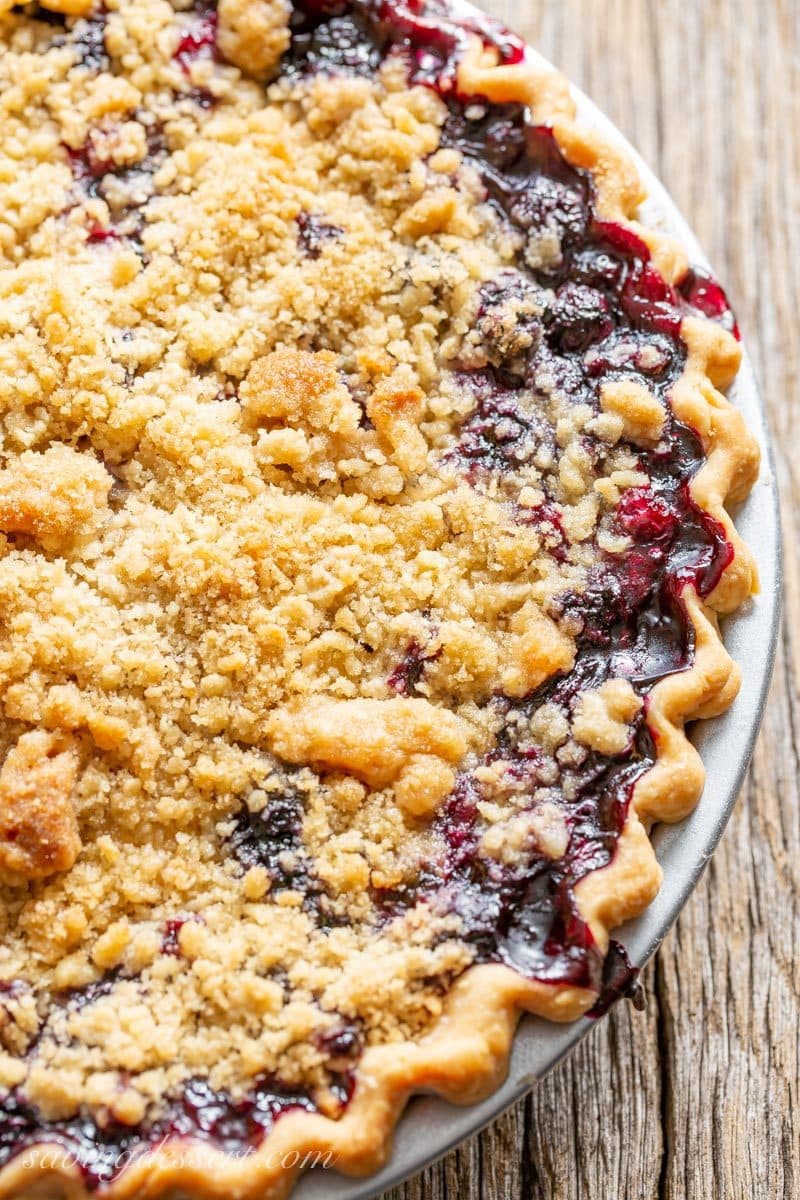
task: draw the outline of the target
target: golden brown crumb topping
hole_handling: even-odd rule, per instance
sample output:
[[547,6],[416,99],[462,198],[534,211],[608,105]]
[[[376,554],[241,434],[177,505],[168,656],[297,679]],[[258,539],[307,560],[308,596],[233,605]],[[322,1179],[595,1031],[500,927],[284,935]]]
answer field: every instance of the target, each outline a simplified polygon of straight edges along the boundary
[[25,733],[7,754],[0,773],[0,868],[11,876],[18,875],[25,879],[35,879],[70,869],[78,855],[80,844],[71,798],[77,772],[76,757],[67,739],[42,731]]

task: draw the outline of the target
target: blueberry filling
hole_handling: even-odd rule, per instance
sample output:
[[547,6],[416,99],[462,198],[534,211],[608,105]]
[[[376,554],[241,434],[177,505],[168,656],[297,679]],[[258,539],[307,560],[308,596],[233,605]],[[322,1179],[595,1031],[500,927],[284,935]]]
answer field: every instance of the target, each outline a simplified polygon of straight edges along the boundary
[[604,964],[601,990],[597,1001],[587,1015],[595,1019],[601,1017],[616,1003],[621,999],[629,999],[636,1011],[643,1011],[646,1006],[645,994],[639,979],[640,969],[631,964],[624,946],[612,938]]
[[[318,1112],[317,1106],[307,1094],[272,1079],[262,1079],[244,1099],[235,1100],[227,1093],[213,1090],[203,1078],[189,1080],[180,1096],[169,1100],[162,1116],[145,1128],[127,1126],[112,1118],[101,1124],[83,1113],[69,1120],[49,1122],[15,1089],[0,1098],[0,1163],[34,1145],[51,1144],[79,1168],[87,1190],[93,1191],[114,1179],[127,1164],[153,1146],[179,1138],[209,1143],[219,1150],[241,1156],[255,1152],[279,1118],[292,1111]],[[329,1091],[343,1109],[352,1095],[353,1079],[347,1072],[336,1075]]]
[[312,213],[302,212],[296,218],[298,230],[298,244],[307,258],[315,260],[319,258],[326,244],[337,239],[342,235],[343,231],[339,226],[326,222],[320,217]]
[[[465,773],[434,823],[445,847],[440,873],[432,888],[428,878],[412,896],[429,904],[436,912],[458,914],[465,941],[473,947],[476,962],[501,962],[536,980],[597,989],[600,985],[604,959],[575,902],[575,888],[582,878],[610,863],[636,781],[652,765],[654,750],[643,714],[634,723],[630,744],[622,754],[612,758],[590,751],[579,764],[561,767],[561,790],[571,798],[563,808],[569,839],[564,856],[552,860],[540,851],[533,839],[510,867],[481,853],[479,803],[486,798],[478,772]],[[584,655],[570,675],[549,684],[517,707],[502,699],[495,701],[506,724],[497,745],[482,763],[499,765],[505,785],[532,796],[547,777],[540,754],[520,741],[516,730],[529,724],[531,715],[544,703],[558,704],[568,711],[584,689],[597,686],[609,677],[609,661],[604,655]]]
[[711,276],[698,268],[691,268],[678,286],[678,290],[686,306],[692,311],[718,322],[739,340],[740,331],[724,290]]
[[461,471],[471,483],[477,483],[479,471],[500,473],[529,462],[545,448],[554,452],[553,432],[543,414],[538,411],[530,396],[508,388],[495,372],[490,368],[464,378],[463,382],[475,396],[475,406],[461,427],[456,454],[447,457],[458,462]]
[[253,812],[245,805],[237,816],[234,829],[229,839],[229,845],[232,853],[245,869],[260,866],[266,867],[273,887],[278,889],[299,886],[308,891],[310,868],[302,838],[302,801],[297,791],[288,786],[284,793],[269,800],[262,812]]
[[14,5],[11,10],[14,14],[27,16],[39,22],[61,29],[65,28],[67,19],[64,13],[52,11],[36,3]]
[[[134,115],[144,128],[147,152],[142,161],[131,165],[120,165],[104,154],[102,132],[92,131],[80,147],[65,146],[74,181],[72,202],[69,207],[97,197],[107,202],[110,212],[110,222],[105,226],[93,219],[87,223],[87,241],[91,244],[114,243],[125,237],[141,254],[141,237],[144,226],[143,211],[153,192],[152,178],[168,154],[162,124],[150,112],[138,111]],[[215,3],[200,0],[188,13],[173,57],[188,78],[193,62],[204,58],[217,59],[217,15]],[[78,56],[78,66],[94,72],[110,69],[111,64],[105,45],[106,13],[101,11],[76,23],[66,38]],[[202,108],[209,108],[214,102],[214,96],[204,88],[192,88],[185,94]]]
[[255,867],[265,867],[272,894],[289,889],[301,893],[304,911],[311,913],[320,926],[327,927],[339,924],[343,921],[315,871],[313,861],[304,844],[302,833],[304,807],[301,793],[288,778],[281,794],[271,796],[262,811],[254,812],[245,804],[239,811],[228,839],[229,850],[245,871]]
[[[169,1096],[158,1118],[131,1127],[109,1113],[102,1119],[82,1111],[67,1120],[46,1120],[17,1087],[0,1096],[0,1165],[27,1148],[44,1143],[51,1144],[78,1167],[88,1190],[93,1191],[115,1178],[130,1161],[153,1146],[178,1138],[210,1143],[217,1149],[240,1155],[255,1152],[279,1117],[291,1111],[318,1112],[318,1105],[309,1092],[271,1076],[263,1076],[243,1099],[235,1099],[224,1091],[214,1090],[202,1076],[190,1079],[178,1094]],[[330,1115],[331,1105],[342,1112],[352,1097],[354,1086],[352,1070],[364,1047],[360,1029],[343,1019],[315,1039],[327,1062],[326,1112]],[[110,994],[121,973],[113,969],[94,983],[58,994],[58,1002],[73,1011],[81,1010]],[[161,950],[166,954],[180,954],[178,936],[185,921],[198,919],[192,915],[167,921]],[[0,995],[22,996],[27,985],[14,981],[0,984]],[[36,1039],[29,1045],[29,1052],[35,1048]]]
[[691,627],[687,621],[680,593],[687,584],[693,585],[701,596],[709,595],[718,582],[733,553],[722,526],[695,506],[688,483],[702,461],[699,443],[689,430],[675,422],[668,452],[654,453],[649,458],[650,486],[626,491],[614,515],[620,532],[631,537],[632,547],[622,555],[603,554],[589,576],[588,586],[580,596],[563,596],[562,607],[578,613],[583,621],[581,640],[585,646],[603,650],[610,655],[611,671],[642,687],[689,666],[692,650]]
[[100,11],[76,23],[71,33],[70,42],[76,53],[78,66],[88,71],[95,73],[108,69],[110,60],[105,47],[105,35],[106,15],[105,11]]
[[372,75],[386,56],[395,51],[407,57],[410,82],[431,85],[443,94],[455,90],[457,64],[471,33],[498,50],[502,62],[512,64],[521,61],[524,53],[524,43],[490,18],[478,16],[455,23],[440,0],[293,0],[292,44],[284,59],[284,73],[290,76],[322,71]]
[[26,15],[59,31],[52,39],[51,46],[55,48],[67,45],[73,49],[76,59],[76,66],[93,74],[108,69],[110,60],[105,47],[106,10],[102,7],[86,17],[71,19],[64,13],[51,11],[38,5],[27,5],[11,10]]
[[[575,903],[575,887],[586,874],[610,864],[636,781],[652,766],[656,752],[643,714],[639,714],[629,746],[614,759],[593,752],[575,768],[561,768],[560,779],[569,834],[567,851],[555,862],[531,847],[512,868],[501,866],[480,854],[478,804],[483,797],[477,771],[464,775],[434,825],[446,847],[441,872],[426,873],[416,884],[375,899],[383,915],[392,918],[419,901],[459,916],[464,940],[472,946],[476,961],[501,961],[536,979],[598,989],[603,985],[604,960]],[[570,712],[579,696],[611,678],[626,678],[644,699],[655,682],[690,665],[693,649],[691,631],[681,600],[682,588],[690,582],[702,596],[712,591],[733,553],[721,527],[693,503],[688,483],[703,461],[700,444],[692,432],[672,419],[668,449],[656,449],[648,455],[649,486],[626,491],[614,515],[619,532],[630,538],[633,546],[622,555],[601,554],[584,593],[563,596],[559,603],[582,621],[577,663],[568,676],[550,682],[520,705],[501,698],[495,700],[505,730],[483,764],[502,760],[506,774],[532,795],[543,782],[537,752],[519,743],[513,731],[530,723],[530,716],[546,703],[555,703]],[[471,460],[502,467],[511,436],[499,437],[491,428],[508,424],[507,393],[490,393],[494,406],[467,421],[469,445],[483,448]],[[389,683],[413,688],[423,675],[425,658],[420,647],[413,642]],[[557,510],[547,501],[526,516],[560,537]],[[564,552],[562,538],[550,552]],[[483,442],[476,441],[478,418]]]
[[185,914],[167,920],[164,925],[164,931],[161,944],[161,953],[179,958],[182,954],[180,943],[180,931],[189,922],[202,922],[202,918],[197,914]]
[[103,976],[89,984],[69,988],[59,993],[58,998],[60,1002],[73,1010],[78,1011],[109,995],[121,974],[120,969],[114,969],[106,972]]
[[565,562],[567,555],[567,540],[561,514],[551,500],[545,500],[533,507],[518,509],[517,516],[521,524],[535,526],[543,543],[551,557],[557,562]]
[[379,67],[383,57],[384,45],[359,11],[348,11],[349,4],[333,5],[327,8],[322,4],[308,2],[295,5],[292,20],[292,43],[281,64],[284,78],[300,77],[318,72],[343,72],[371,77]]
[[215,4],[200,0],[187,16],[187,20],[182,29],[174,57],[184,72],[188,75],[194,62],[203,58],[217,59],[217,34],[218,18]]
[[418,689],[424,677],[426,669],[428,663],[436,661],[441,656],[441,649],[430,652],[415,639],[408,645],[402,659],[387,680],[388,687],[396,694],[406,696],[414,696],[419,694]]
[[358,1059],[363,1051],[363,1039],[358,1028],[351,1023],[343,1022],[320,1034],[315,1040],[317,1045],[332,1063],[347,1063]]
[[134,166],[121,166],[103,155],[101,138],[92,132],[79,148],[65,147],[74,180],[72,206],[99,197],[109,206],[110,223],[104,226],[93,220],[88,223],[87,240],[90,244],[114,242],[124,237],[140,254],[144,219],[143,211],[153,192],[152,177],[166,158],[167,151],[162,130],[158,122],[147,113],[141,112],[135,114],[144,128],[148,154]]

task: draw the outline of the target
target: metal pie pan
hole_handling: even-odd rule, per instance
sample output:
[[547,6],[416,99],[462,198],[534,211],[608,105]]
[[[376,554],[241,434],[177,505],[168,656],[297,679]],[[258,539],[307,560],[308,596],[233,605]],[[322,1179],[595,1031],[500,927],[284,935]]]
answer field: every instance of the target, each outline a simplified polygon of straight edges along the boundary
[[[626,947],[632,963],[641,967],[654,954],[694,889],[725,828],[744,779],[762,719],[777,642],[780,611],[780,524],[777,491],[767,437],[764,411],[750,358],[745,351],[743,366],[729,397],[742,412],[761,445],[763,460],[761,475],[746,503],[734,514],[739,531],[756,556],[761,582],[761,593],[723,623],[724,643],[742,669],[743,685],[734,706],[724,717],[698,723],[691,736],[707,768],[705,793],[694,813],[679,825],[656,828],[652,839],[665,876],[661,891],[646,912],[614,933]],[[596,1024],[587,1017],[565,1027],[534,1018],[525,1017],[518,1028],[505,1083],[484,1102],[463,1110],[433,1096],[414,1097],[396,1129],[393,1154],[384,1168],[363,1181],[343,1177],[332,1169],[314,1169],[299,1181],[294,1200],[368,1200],[416,1173],[492,1121],[537,1084]],[[699,244],[669,194],[625,138],[584,94],[573,88],[581,120],[623,146],[638,164],[648,195],[642,210],[643,220],[680,238],[694,264],[709,267]],[[477,10],[462,0],[451,0],[456,15],[474,15]],[[529,48],[530,59],[542,63],[541,55]]]

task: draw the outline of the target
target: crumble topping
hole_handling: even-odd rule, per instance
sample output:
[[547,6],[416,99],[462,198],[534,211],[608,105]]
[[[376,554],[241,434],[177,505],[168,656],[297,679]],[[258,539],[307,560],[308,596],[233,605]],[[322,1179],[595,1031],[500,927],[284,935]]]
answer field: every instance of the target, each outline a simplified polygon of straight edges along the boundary
[[[670,578],[699,557],[706,589],[721,559],[720,535],[693,510],[686,483],[702,458],[697,440],[669,414],[668,395],[686,356],[678,334],[684,298],[658,290],[645,250],[593,222],[589,180],[555,156],[548,131],[529,132],[520,106],[457,101],[410,79],[407,57],[380,42],[365,7],[324,15],[280,0],[110,1],[101,9],[12,5],[0,17],[0,689],[0,1083],[28,1140],[55,1130],[75,1145],[81,1120],[100,1130],[197,1133],[204,1104],[257,1105],[250,1139],[291,1105],[340,1114],[363,1047],[421,1036],[441,1012],[449,984],[474,961],[503,961],[539,979],[596,986],[603,956],[573,905],[574,882],[610,860],[634,782],[653,760],[642,697],[659,676],[687,665],[692,650]],[[22,1143],[6,1141],[0,1103],[0,1157]]]
[[29,450],[10,460],[9,465],[0,471],[0,530],[7,534],[27,534],[40,543],[45,550],[55,552],[81,536],[90,536],[102,524],[113,480],[100,462],[63,444],[54,443],[43,452]]
[[290,45],[289,21],[291,10],[288,0],[220,0],[217,9],[218,18],[217,47],[221,56],[247,75],[259,80],[267,80],[273,75],[283,54]]
[[573,724],[573,735],[578,742],[601,753],[610,755],[619,754],[624,750],[631,736],[630,723],[641,710],[642,701],[626,678],[609,679],[597,689],[584,691],[578,699]]
[[76,860],[81,845],[71,800],[77,772],[76,756],[68,739],[43,731],[25,733],[6,755],[0,774],[0,868],[11,877],[18,875],[24,880],[40,878],[69,869]]

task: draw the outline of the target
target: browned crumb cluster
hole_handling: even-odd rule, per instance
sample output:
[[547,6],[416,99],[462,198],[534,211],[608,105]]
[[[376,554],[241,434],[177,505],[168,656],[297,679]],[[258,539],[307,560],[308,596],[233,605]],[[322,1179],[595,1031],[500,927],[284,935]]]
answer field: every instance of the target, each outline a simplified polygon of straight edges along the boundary
[[[316,76],[263,89],[289,39],[284,0],[220,0],[218,47],[226,60],[176,58],[186,18],[165,0],[109,0],[103,35],[108,62],[86,66],[72,37],[17,11],[0,15],[0,691],[3,707],[0,789],[0,979],[27,983],[2,1009],[0,1087],[19,1085],[48,1118],[68,1117],[80,1106],[135,1124],[185,1079],[200,1073],[236,1096],[265,1074],[313,1088],[328,1081],[318,1035],[346,1018],[374,1042],[418,1035],[441,1010],[444,984],[471,962],[455,918],[412,912],[377,935],[370,888],[398,886],[435,852],[427,819],[451,790],[458,766],[476,762],[497,732],[487,700],[498,690],[521,697],[574,660],[573,631],[543,611],[555,591],[580,584],[597,546],[621,548],[601,526],[604,507],[641,479],[620,439],[656,439],[664,417],[655,398],[607,393],[599,417],[539,379],[553,444],[535,464],[476,490],[447,465],[455,430],[474,402],[454,371],[510,352],[525,323],[514,309],[477,313],[477,285],[509,269],[518,247],[484,204],[475,173],[439,143],[445,106],[388,65],[374,79]],[[291,789],[303,798],[303,846],[335,919],[321,925],[301,887],[277,887],[265,865],[243,866],[229,848],[241,811],[265,814]],[[573,736],[561,711],[538,711],[528,737],[548,753],[617,747],[639,707],[635,696],[611,685],[583,699]],[[567,835],[555,805],[519,816],[513,794],[486,806],[485,852],[501,857],[531,835],[556,858]],[[556,559],[546,530],[511,519],[503,490],[513,485],[523,508],[541,505],[544,481],[557,502],[567,552]],[[410,644],[425,649],[427,668],[414,697],[398,695],[389,680]],[[610,447],[602,480],[574,433],[588,427]],[[114,972],[116,983],[86,1006],[51,1002]],[[330,231],[314,255],[305,252],[299,230],[309,216]],[[172,945],[165,941],[166,923],[186,914]]]

